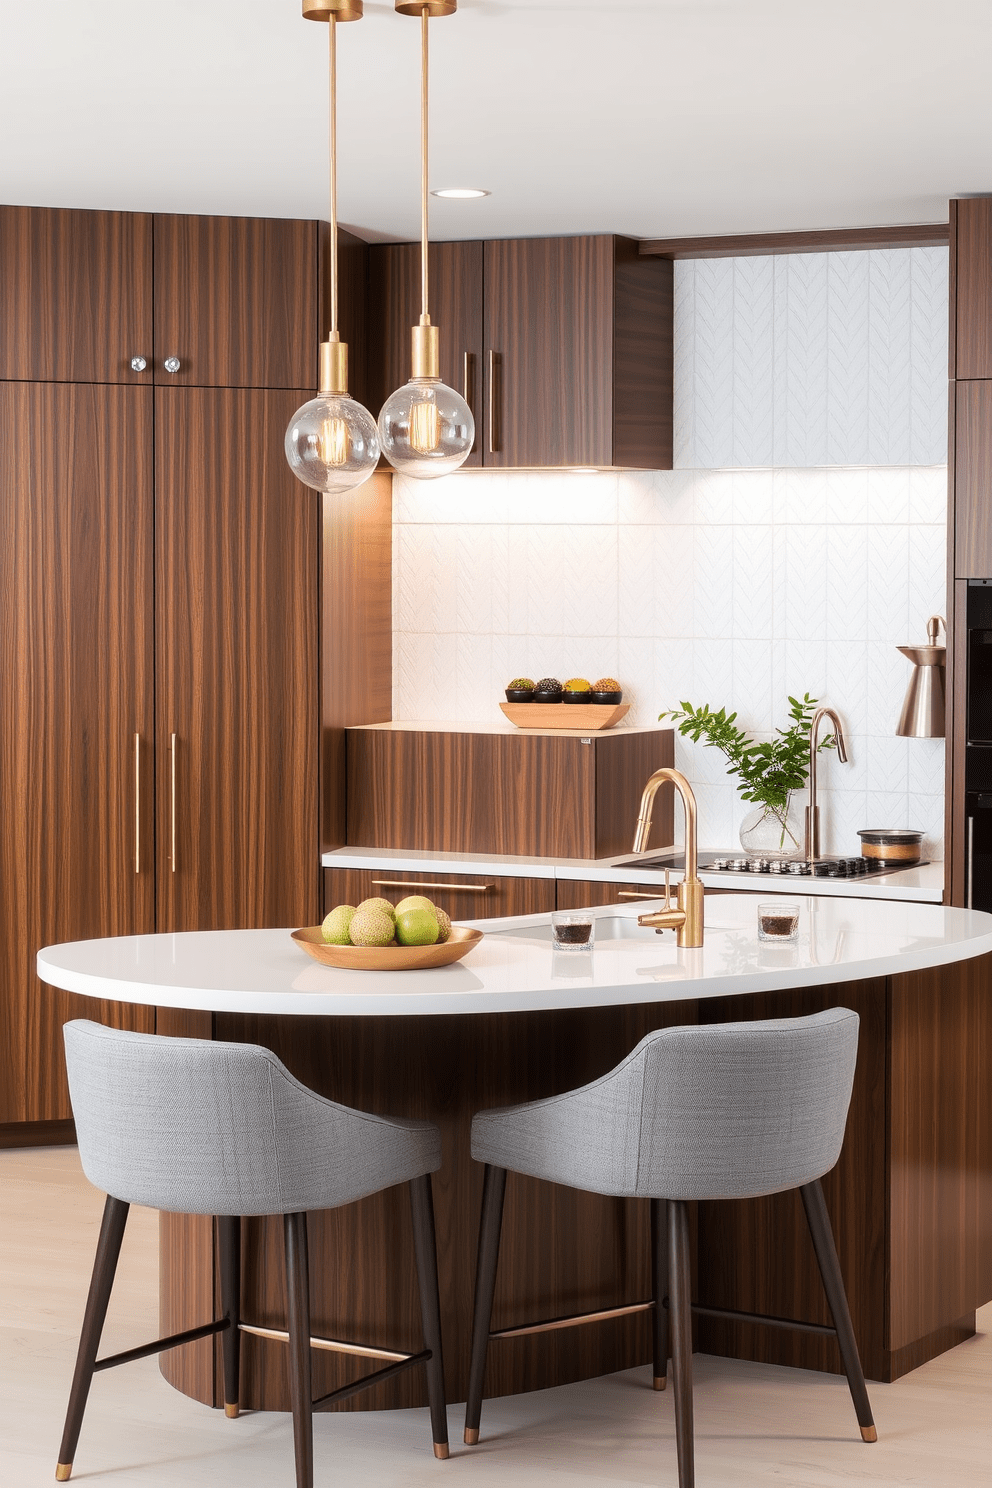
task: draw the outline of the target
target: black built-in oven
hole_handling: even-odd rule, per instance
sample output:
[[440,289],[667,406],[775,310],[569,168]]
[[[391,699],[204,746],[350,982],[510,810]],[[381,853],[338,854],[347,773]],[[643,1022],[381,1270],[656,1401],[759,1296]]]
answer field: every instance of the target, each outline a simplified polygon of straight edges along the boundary
[[975,909],[992,910],[992,579],[969,580],[967,603],[967,671],[965,789],[966,798],[966,905]]

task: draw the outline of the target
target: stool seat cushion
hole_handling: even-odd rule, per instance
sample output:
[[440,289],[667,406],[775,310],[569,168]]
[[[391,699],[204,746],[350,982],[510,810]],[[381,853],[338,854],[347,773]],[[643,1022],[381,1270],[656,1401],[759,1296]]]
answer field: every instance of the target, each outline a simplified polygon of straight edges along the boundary
[[272,1052],[257,1045],[170,1038],[115,1030],[83,1019],[64,1026],[69,1085],[82,1165],[89,1181],[117,1199],[170,1211],[217,1215],[280,1214],[337,1207],[385,1188],[436,1171],[441,1165],[440,1132],[432,1123],[369,1115],[324,1098],[297,1081]]
[[615,1070],[577,1090],[527,1104],[478,1112],[472,1123],[472,1156],[481,1162],[585,1190],[607,1194],[688,1200],[753,1197],[805,1185],[835,1166],[842,1145],[856,1062],[859,1018],[851,1009],[832,1009],[809,1017],[663,1029],[649,1034]]

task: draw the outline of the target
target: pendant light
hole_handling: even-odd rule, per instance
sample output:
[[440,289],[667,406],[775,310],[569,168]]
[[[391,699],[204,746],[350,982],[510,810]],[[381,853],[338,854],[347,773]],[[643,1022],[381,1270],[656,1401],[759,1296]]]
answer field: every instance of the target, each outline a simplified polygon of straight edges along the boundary
[[448,474],[461,466],[471,452],[476,435],[472,411],[459,393],[440,380],[438,327],[431,324],[428,306],[428,60],[428,30],[430,17],[454,14],[458,0],[396,0],[395,9],[402,14],[421,17],[421,267],[422,311],[419,324],[412,328],[412,380],[390,396],[380,412],[378,427],[383,455],[398,472],[423,480]]
[[348,394],[348,347],[340,338],[338,328],[338,240],[336,158],[336,24],[363,18],[363,0],[303,0],[303,18],[328,23],[329,67],[330,250],[330,323],[328,339],[320,344],[318,396],[296,411],[285,435],[285,453],[292,471],[303,483],[319,491],[339,494],[361,485],[375,470],[381,450],[373,416]]

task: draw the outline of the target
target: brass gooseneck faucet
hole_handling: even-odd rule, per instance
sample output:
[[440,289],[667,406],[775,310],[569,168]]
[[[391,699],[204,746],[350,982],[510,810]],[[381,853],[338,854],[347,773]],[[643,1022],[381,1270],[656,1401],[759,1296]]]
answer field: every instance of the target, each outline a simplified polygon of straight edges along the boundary
[[832,708],[820,706],[816,709],[811,723],[809,765],[809,803],[806,809],[804,855],[808,862],[820,857],[819,808],[817,797],[817,762],[819,745],[818,741],[821,722],[826,718],[833,726],[838,761],[847,763],[846,742],[842,723],[836,712]]
[[670,904],[667,871],[664,910],[638,916],[638,924],[655,928],[658,933],[666,929],[675,929],[679,948],[699,948],[703,945],[704,888],[698,876],[697,813],[695,798],[689,782],[681,772],[669,767],[663,767],[653,772],[643,791],[632,852],[639,853],[646,850],[651,826],[654,797],[663,783],[671,782],[681,794],[685,818],[685,865],[683,881],[678,885],[675,907]]

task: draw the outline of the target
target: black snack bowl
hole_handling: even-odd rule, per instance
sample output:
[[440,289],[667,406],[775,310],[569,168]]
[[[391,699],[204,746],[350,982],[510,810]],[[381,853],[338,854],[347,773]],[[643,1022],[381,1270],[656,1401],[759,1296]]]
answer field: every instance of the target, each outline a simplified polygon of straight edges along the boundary
[[532,701],[544,704],[561,704],[563,695],[561,691],[545,692],[535,690]]
[[505,691],[506,701],[513,703],[529,703],[535,700],[535,693],[533,689],[525,689],[507,688]]
[[590,702],[592,695],[590,691],[578,691],[565,689],[562,695],[563,702],[567,704],[586,704]]
[[622,691],[618,691],[602,692],[593,690],[588,696],[589,701],[593,704],[600,705],[619,705],[622,701],[623,695]]

